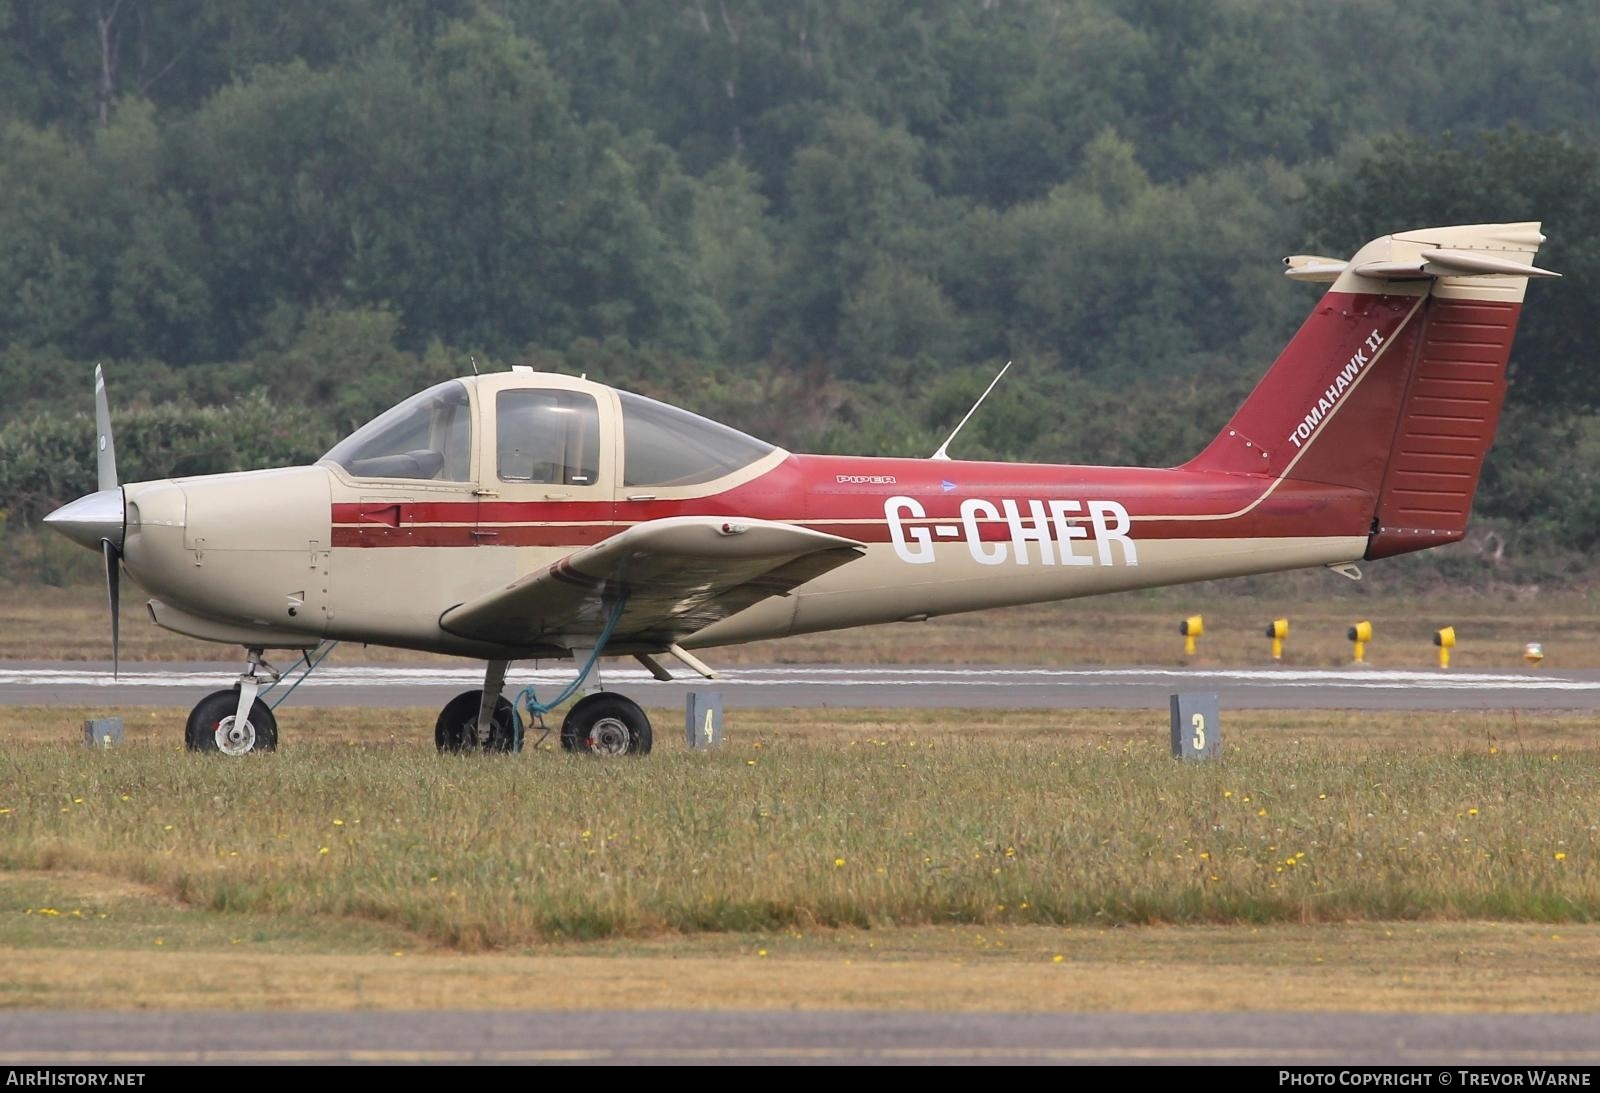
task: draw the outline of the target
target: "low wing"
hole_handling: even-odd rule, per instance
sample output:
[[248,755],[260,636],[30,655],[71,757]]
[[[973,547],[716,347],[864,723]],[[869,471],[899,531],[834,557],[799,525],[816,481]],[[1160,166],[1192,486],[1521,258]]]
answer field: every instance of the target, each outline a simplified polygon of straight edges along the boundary
[[465,637],[517,647],[599,635],[619,598],[627,597],[612,637],[612,642],[649,642],[663,647],[767,598],[780,595],[863,554],[864,548],[854,541],[789,524],[710,517],[675,517],[641,523],[490,593],[444,611],[439,622],[446,631]]

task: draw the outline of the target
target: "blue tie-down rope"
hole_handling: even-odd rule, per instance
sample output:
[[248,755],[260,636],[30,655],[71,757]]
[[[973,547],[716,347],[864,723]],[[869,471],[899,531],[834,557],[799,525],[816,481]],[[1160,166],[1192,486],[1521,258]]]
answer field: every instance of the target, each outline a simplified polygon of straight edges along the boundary
[[625,608],[626,595],[618,599],[598,637],[595,647],[573,681],[564,688],[555,699],[545,702],[538,701],[533,683],[522,688],[513,704],[513,711],[519,704],[524,706],[532,719],[538,719],[542,726],[542,717],[572,697],[588,677],[591,670],[603,652]]

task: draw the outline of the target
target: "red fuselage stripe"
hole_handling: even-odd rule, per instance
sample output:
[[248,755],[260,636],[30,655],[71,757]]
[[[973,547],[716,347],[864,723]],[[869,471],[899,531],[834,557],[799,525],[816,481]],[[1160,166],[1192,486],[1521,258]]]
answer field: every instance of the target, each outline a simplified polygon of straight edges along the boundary
[[[1085,504],[1073,522],[1088,524],[1087,501],[1114,500],[1130,513],[1133,539],[1201,539],[1281,536],[1291,527],[1295,536],[1360,536],[1368,533],[1375,498],[1364,491],[1290,479],[1280,482],[1263,502],[1273,481],[1261,476],[1201,474],[1185,471],[949,463],[940,464],[941,478],[930,483],[926,461],[794,455],[769,474],[732,490],[699,498],[646,501],[395,501],[334,504],[332,540],[335,547],[474,546],[569,547],[592,545],[633,524],[674,516],[738,516],[792,523],[869,544],[891,541],[884,505],[892,497],[912,497],[927,515],[902,517],[903,527],[955,526],[968,539],[961,504],[979,498],[999,508],[1003,500],[1015,501],[1024,521],[1031,520],[1029,501],[1072,500]],[[981,541],[1005,541],[1013,535],[1009,522],[980,510],[970,518]],[[838,486],[837,479],[869,475],[891,480],[868,486]],[[398,508],[397,524],[373,521],[373,512]]]

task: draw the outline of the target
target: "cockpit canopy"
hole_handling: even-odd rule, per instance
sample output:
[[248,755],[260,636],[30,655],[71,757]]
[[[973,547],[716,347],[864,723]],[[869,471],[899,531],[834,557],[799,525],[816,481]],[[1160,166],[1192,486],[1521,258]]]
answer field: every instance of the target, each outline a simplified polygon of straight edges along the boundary
[[361,427],[327,453],[322,459],[339,464],[354,477],[465,481],[470,477],[472,431],[470,399],[464,383],[453,379],[421,391]]
[[[777,450],[774,446],[725,425],[650,398],[597,385],[525,373],[446,381],[416,394],[355,431],[323,456],[356,478],[471,482],[474,443],[493,444],[479,465],[479,477],[506,483],[531,483],[583,487],[603,486],[610,459],[603,458],[602,437],[621,431],[621,465],[614,484],[626,487],[680,487],[709,483],[736,472]],[[492,431],[473,417],[492,414]]]

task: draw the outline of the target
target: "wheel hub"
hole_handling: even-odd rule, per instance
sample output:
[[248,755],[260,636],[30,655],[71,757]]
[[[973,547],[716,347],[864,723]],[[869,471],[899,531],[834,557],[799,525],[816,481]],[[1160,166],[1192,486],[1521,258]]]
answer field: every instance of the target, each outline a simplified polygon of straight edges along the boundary
[[232,756],[242,756],[253,750],[256,742],[256,733],[250,721],[246,719],[242,726],[236,726],[236,717],[231,715],[218,722],[214,734],[217,747],[220,752]]
[[590,750],[596,754],[613,755],[621,755],[626,754],[631,737],[628,727],[619,719],[608,717],[598,720],[591,730],[588,741]]

